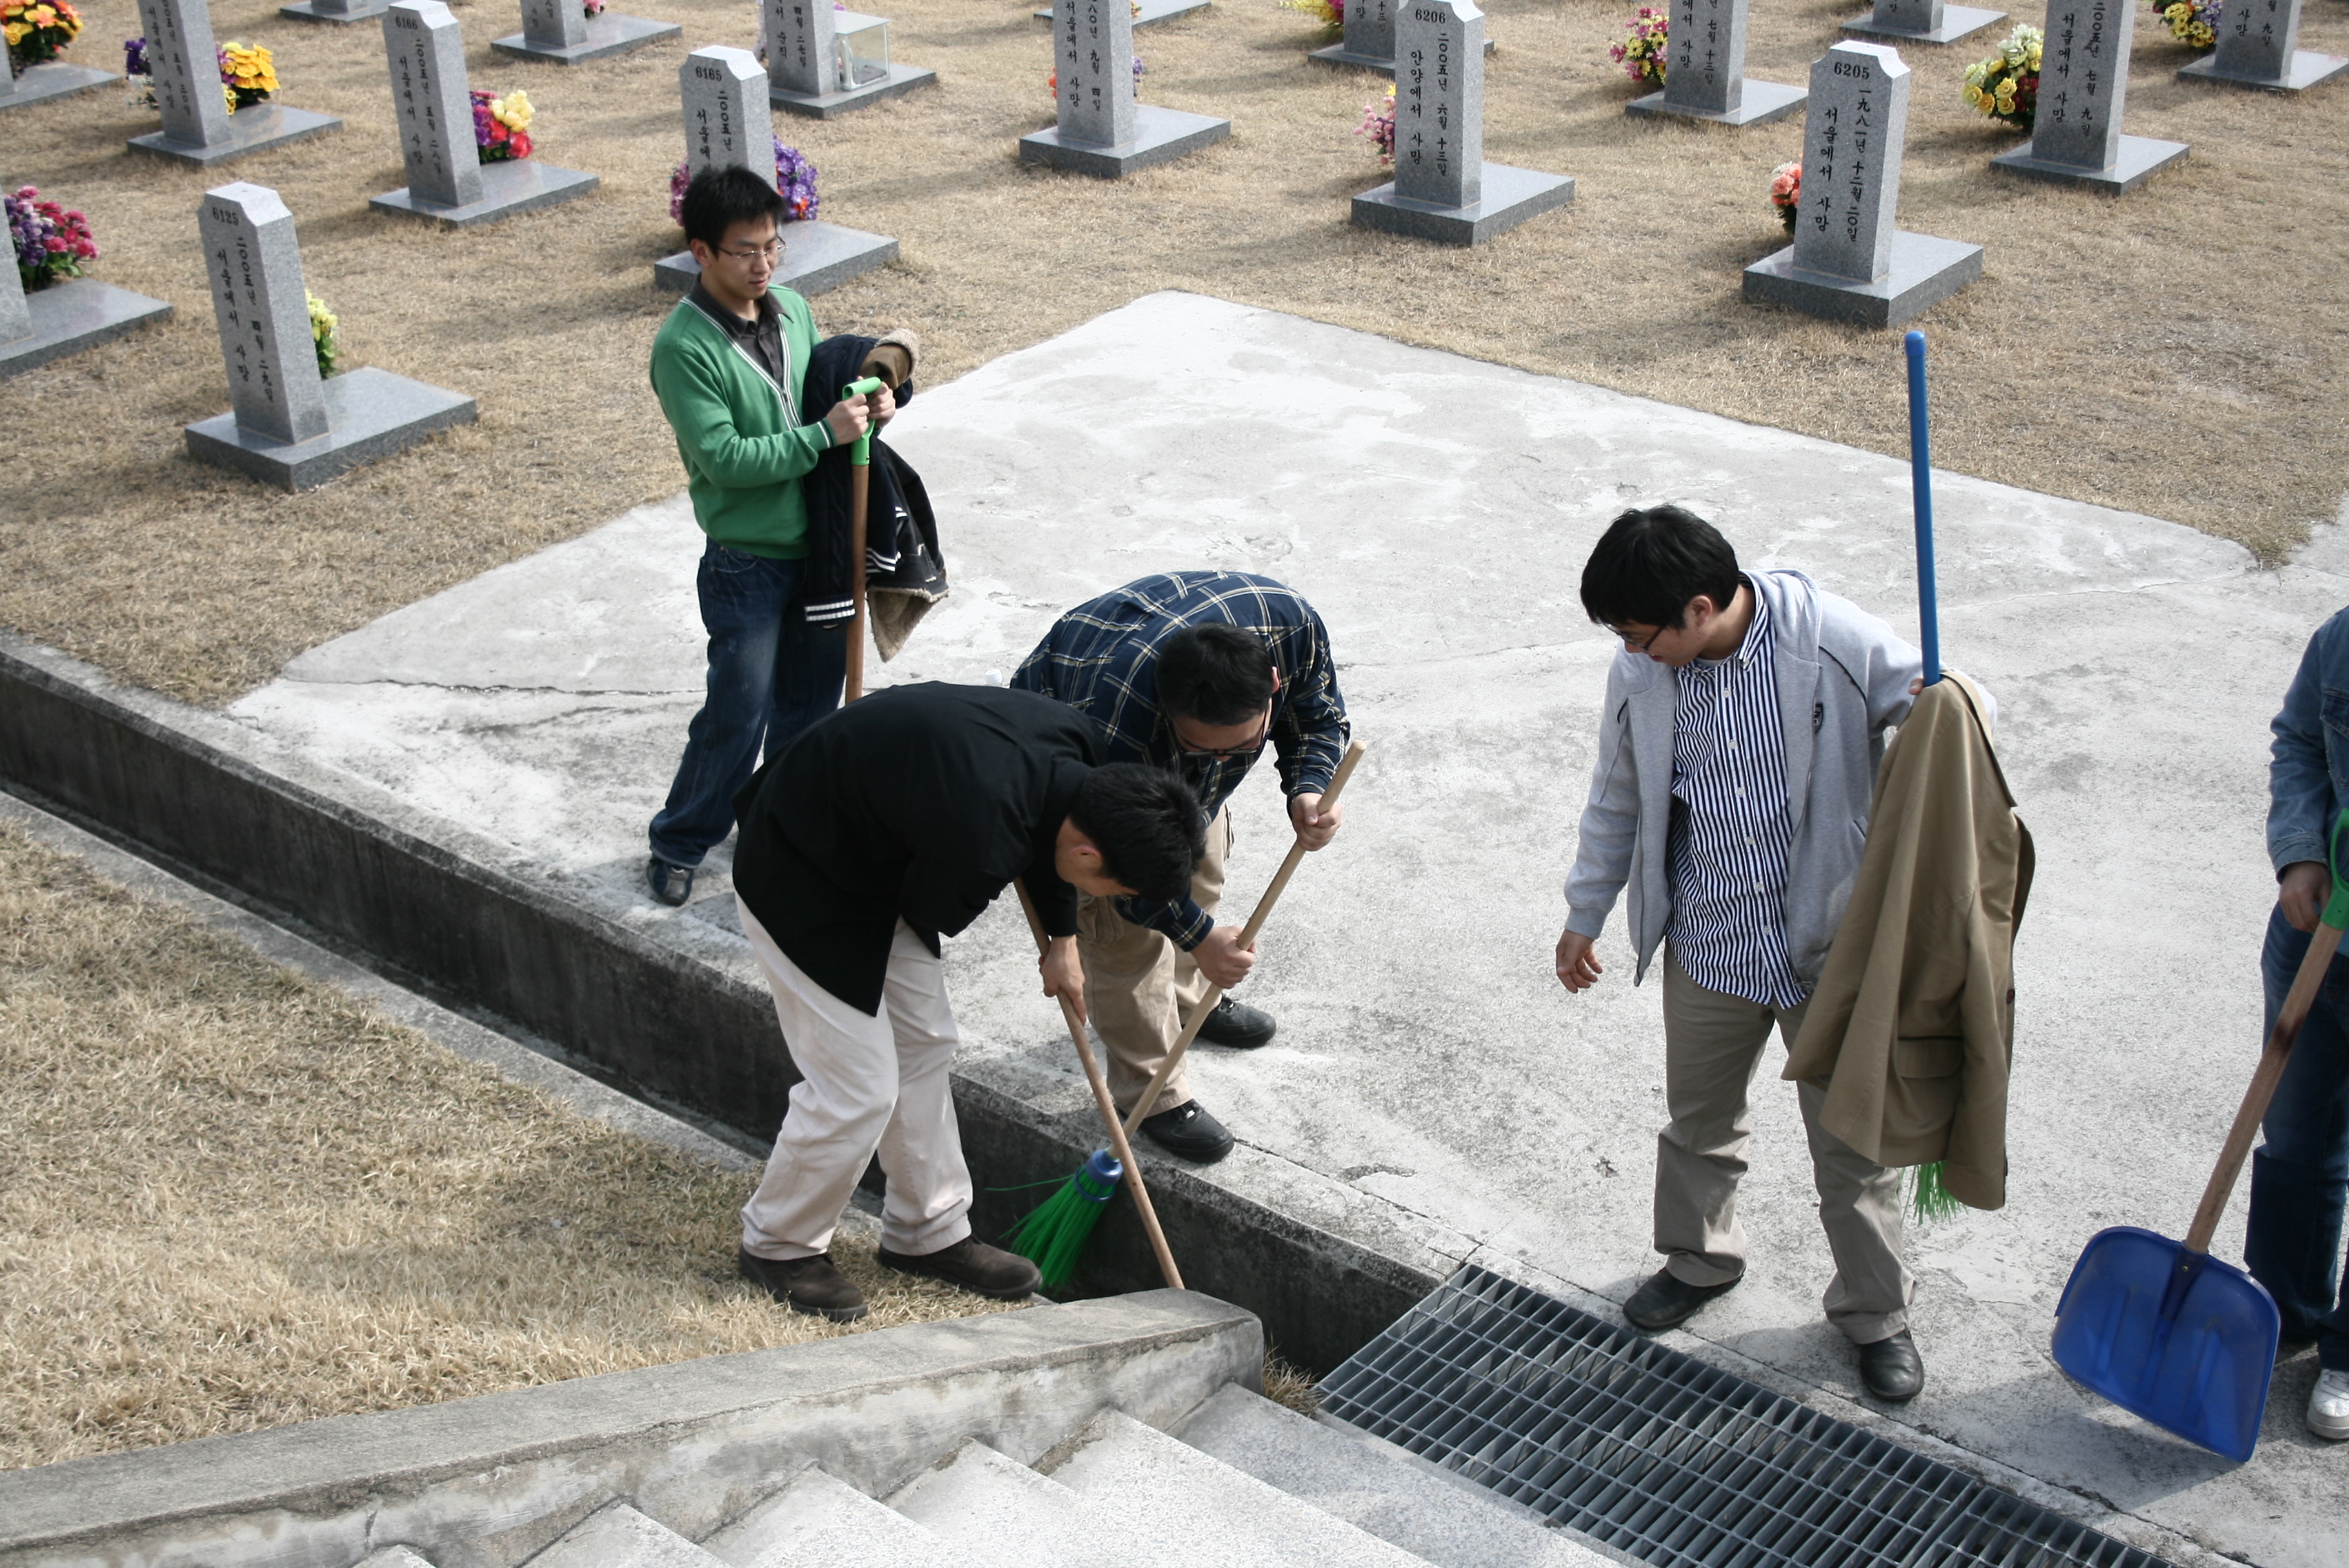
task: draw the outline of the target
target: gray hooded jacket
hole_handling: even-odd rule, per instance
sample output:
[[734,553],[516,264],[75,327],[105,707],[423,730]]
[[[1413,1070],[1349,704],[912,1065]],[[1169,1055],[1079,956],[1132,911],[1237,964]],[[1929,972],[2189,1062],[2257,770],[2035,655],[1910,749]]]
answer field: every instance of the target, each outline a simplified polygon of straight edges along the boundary
[[[1922,655],[1882,623],[1795,570],[1748,572],[1745,579],[1767,602],[1773,627],[1775,683],[1785,734],[1791,836],[1785,903],[1785,934],[1792,967],[1806,987],[1816,985],[1851,892],[1862,856],[1874,781],[1887,727],[1899,724],[1910,708],[1909,683],[1922,672]],[[1566,883],[1569,930],[1597,939],[1618,896],[1629,884],[1629,913],[1641,981],[1667,930],[1671,910],[1667,861],[1677,685],[1670,667],[1627,649],[1618,654],[1609,672],[1598,760],[1580,827],[1577,859]]]

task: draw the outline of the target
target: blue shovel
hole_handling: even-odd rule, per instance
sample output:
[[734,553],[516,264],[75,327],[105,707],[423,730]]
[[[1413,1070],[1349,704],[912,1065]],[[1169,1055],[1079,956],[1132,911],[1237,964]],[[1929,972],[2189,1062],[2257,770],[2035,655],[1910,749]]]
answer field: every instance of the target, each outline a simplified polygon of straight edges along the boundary
[[2332,892],[2183,1243],[2135,1226],[2108,1227],[2093,1237],[2078,1261],[2058,1305],[2052,1349],[2057,1364],[2083,1386],[2158,1426],[2240,1463],[2251,1458],[2257,1443],[2279,1342],[2280,1313],[2266,1289],[2240,1270],[2210,1257],[2208,1249],[2296,1040],[2349,923],[2349,882],[2343,880],[2343,838],[2349,830],[2349,810],[2333,823],[2329,851]]

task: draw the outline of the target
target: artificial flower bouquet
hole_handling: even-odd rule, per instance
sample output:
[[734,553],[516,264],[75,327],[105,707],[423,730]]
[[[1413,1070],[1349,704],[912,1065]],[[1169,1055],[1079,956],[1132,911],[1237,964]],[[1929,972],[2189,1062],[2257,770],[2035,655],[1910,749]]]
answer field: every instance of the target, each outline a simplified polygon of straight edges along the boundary
[[2154,0],[2155,9],[2176,40],[2198,50],[2215,48],[2224,0]]
[[82,263],[96,259],[99,253],[85,214],[42,199],[37,188],[28,184],[0,199],[5,211],[21,284],[27,293],[83,274]]
[[[216,57],[225,106],[230,112],[265,101],[280,88],[270,49],[233,40],[217,46]],[[134,106],[156,107],[151,69],[144,36],[125,39],[125,76],[135,90],[130,100]]]
[[1791,160],[1779,165],[1773,170],[1768,190],[1769,201],[1786,233],[1791,236],[1795,233],[1800,207],[1802,165],[1799,160]]
[[1396,89],[1390,84],[1382,101],[1365,106],[1361,124],[1356,128],[1356,134],[1374,139],[1382,164],[1392,166],[1394,155]]
[[1964,100],[1988,117],[2029,133],[2034,122],[2044,36],[2039,27],[2019,24],[1992,57],[1968,67],[1964,77]]
[[322,379],[334,377],[340,350],[337,318],[318,296],[305,291],[305,301],[318,373]]
[[[801,152],[774,138],[778,191],[785,201],[784,223],[813,220],[819,206],[814,166]],[[688,164],[680,161],[672,173],[668,212],[672,222],[682,222],[682,202],[690,176]]]
[[501,98],[482,90],[471,91],[479,159],[481,163],[525,159],[531,155],[533,144],[528,131],[535,114],[524,90],[518,89]]
[[51,62],[81,32],[82,25],[78,11],[66,0],[0,0],[0,34],[4,34],[13,70],[19,71],[35,65]]
[[1669,20],[1668,12],[1643,5],[1626,25],[1627,39],[1609,47],[1610,57],[1622,66],[1630,78],[1644,87],[1661,88],[1665,85]]

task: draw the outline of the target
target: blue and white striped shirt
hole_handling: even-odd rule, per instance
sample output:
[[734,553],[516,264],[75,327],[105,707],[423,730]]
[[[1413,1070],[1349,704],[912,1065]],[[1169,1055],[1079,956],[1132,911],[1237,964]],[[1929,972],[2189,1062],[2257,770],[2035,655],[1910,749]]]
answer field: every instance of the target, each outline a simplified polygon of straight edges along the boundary
[[1671,791],[1674,803],[1668,845],[1671,908],[1668,935],[1674,954],[1688,976],[1705,987],[1783,1010],[1799,1006],[1807,994],[1793,970],[1785,935],[1784,905],[1791,835],[1785,740],[1775,680],[1775,664],[1767,602],[1756,592],[1753,621],[1735,653],[1723,660],[1699,660],[1677,671]]

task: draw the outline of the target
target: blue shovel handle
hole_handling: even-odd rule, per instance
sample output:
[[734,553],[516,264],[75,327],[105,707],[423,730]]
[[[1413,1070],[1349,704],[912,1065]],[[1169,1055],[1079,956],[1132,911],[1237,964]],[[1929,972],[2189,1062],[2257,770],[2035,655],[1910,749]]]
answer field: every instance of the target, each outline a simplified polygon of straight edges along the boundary
[[1930,441],[1925,366],[1926,339],[1921,331],[1910,330],[1904,340],[1907,359],[1915,536],[1919,568],[1920,607],[1924,683],[1930,686],[1941,679],[1938,631],[1937,593],[1932,532]]

